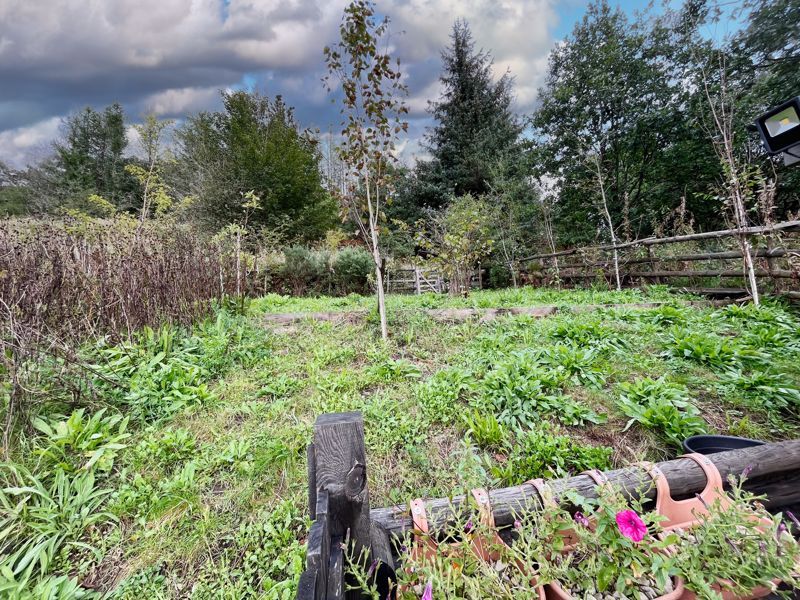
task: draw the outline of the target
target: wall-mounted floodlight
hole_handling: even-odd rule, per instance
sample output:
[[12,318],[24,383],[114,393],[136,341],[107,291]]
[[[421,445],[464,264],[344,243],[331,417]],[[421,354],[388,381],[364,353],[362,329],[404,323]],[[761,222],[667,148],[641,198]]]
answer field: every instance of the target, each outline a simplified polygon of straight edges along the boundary
[[770,154],[784,153],[784,160],[787,165],[800,162],[800,95],[772,109],[756,119],[755,125],[761,136],[763,144]]

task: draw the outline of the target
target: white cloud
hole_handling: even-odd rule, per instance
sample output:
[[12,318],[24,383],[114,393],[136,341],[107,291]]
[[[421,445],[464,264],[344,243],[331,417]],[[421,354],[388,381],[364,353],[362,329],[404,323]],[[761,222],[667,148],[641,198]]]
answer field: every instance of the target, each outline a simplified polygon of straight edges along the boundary
[[23,168],[29,161],[43,157],[49,152],[51,143],[58,135],[61,122],[60,117],[53,117],[34,124],[30,126],[21,127],[0,132],[0,145],[3,160],[13,168]]
[[219,89],[215,86],[209,87],[189,87],[163,90],[144,99],[141,103],[146,112],[153,112],[156,116],[173,115],[182,115],[199,111],[212,105],[219,96]]
[[[17,145],[0,144],[0,158],[16,162],[27,135],[45,135],[47,122],[54,134],[59,117],[88,105],[100,107],[119,100],[131,119],[151,110],[162,116],[174,117],[218,106],[217,90],[237,87],[247,77],[270,95],[283,93],[304,125],[326,129],[339,121],[319,80],[324,71],[322,47],[336,40],[345,0],[21,0],[0,0],[0,134],[5,141],[24,133]],[[517,108],[522,113],[531,109],[545,72],[547,53],[553,42],[550,32],[556,22],[555,2],[568,0],[377,0],[378,12],[391,17],[392,43],[407,75],[411,128],[419,133],[427,120],[428,101],[439,97],[440,52],[448,43],[453,22],[459,17],[468,20],[477,46],[491,52],[495,59],[495,77],[510,69],[516,80]],[[419,145],[412,139],[405,153]]]
[[517,103],[519,110],[528,110],[535,99],[536,91],[543,81],[546,67],[546,58],[553,41],[551,30],[558,21],[552,0],[387,0],[386,12],[392,16],[394,30],[406,32],[395,41],[403,56],[410,62],[433,61],[438,69],[440,50],[448,45],[452,26],[456,19],[465,19],[469,24],[476,46],[490,52],[494,58],[494,76],[500,78],[509,68],[516,81]]

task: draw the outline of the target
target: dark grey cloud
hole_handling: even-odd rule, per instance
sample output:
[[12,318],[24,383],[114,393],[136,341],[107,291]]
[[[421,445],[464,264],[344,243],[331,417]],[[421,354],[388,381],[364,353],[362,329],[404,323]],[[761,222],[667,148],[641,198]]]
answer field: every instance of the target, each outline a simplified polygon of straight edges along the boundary
[[[87,105],[101,107],[118,100],[133,120],[150,109],[165,117],[177,117],[219,105],[219,90],[251,85],[270,94],[283,93],[303,124],[326,130],[338,123],[338,115],[321,84],[323,46],[336,38],[345,0],[0,0],[0,159],[19,166],[40,153],[47,137],[57,134],[59,118]],[[531,107],[552,39],[549,32],[556,16],[550,0],[379,0],[378,9],[393,18],[391,41],[407,75],[413,132],[418,137],[427,122],[427,101],[438,94],[439,53],[448,40],[450,26],[457,17],[469,20],[478,44],[494,52],[498,75],[509,67],[516,76],[519,110]]]

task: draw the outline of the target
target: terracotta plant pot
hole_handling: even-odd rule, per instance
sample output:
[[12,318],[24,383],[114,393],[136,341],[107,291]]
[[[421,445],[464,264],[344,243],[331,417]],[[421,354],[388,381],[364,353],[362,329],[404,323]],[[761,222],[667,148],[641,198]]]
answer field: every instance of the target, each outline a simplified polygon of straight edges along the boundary
[[[640,463],[652,477],[656,486],[656,511],[667,519],[660,524],[667,533],[676,529],[692,529],[701,522],[696,515],[707,515],[709,512],[707,507],[712,506],[715,501],[719,500],[719,507],[724,510],[731,503],[724,491],[722,479],[716,467],[705,455],[693,453],[684,455],[681,458],[688,458],[696,462],[706,475],[707,483],[699,497],[678,501],[672,499],[667,479],[657,467],[651,463]],[[768,587],[760,586],[743,596],[738,596],[719,583],[711,587],[721,594],[723,600],[751,600],[769,595],[771,591]],[[686,587],[680,600],[695,600],[698,596]],[[764,526],[772,525],[770,521],[763,521]],[[672,552],[680,551],[675,547]],[[754,514],[753,519],[759,519]]]
[[[574,597],[570,594],[557,582],[553,582],[545,586],[545,592],[547,600],[573,600]],[[684,597],[685,591],[683,580],[679,578],[674,578],[673,581],[674,588],[672,592],[657,597],[655,600],[677,600]]]
[[[481,488],[472,490],[472,494],[477,504],[480,521],[491,533],[488,538],[471,532],[466,534],[470,542],[471,551],[481,560],[488,562],[497,561],[500,553],[491,549],[506,544],[497,532],[489,498],[488,492]],[[436,542],[429,534],[429,528],[423,499],[415,499],[410,505],[414,530],[411,553],[416,560],[424,560],[429,559],[437,553],[437,548],[442,545]],[[531,576],[530,582],[536,592],[536,600],[545,600],[544,587],[537,584],[535,576]],[[524,565],[516,565],[522,573],[526,573],[528,567]],[[445,555],[450,548],[444,548]]]
[[722,476],[707,456],[695,453],[682,456],[696,462],[706,476],[707,482],[705,488],[695,497],[679,501],[672,498],[668,482],[662,471],[655,464],[644,462],[639,464],[646,470],[653,480],[656,487],[656,504],[655,511],[666,519],[659,525],[666,532],[676,529],[690,529],[699,523],[698,515],[708,515],[708,507],[718,501],[723,509],[730,504],[723,490]]
[[[732,591],[728,589],[724,589],[722,585],[716,584],[711,587],[720,594],[723,600],[753,600],[758,598],[762,598],[772,593],[772,589],[762,586],[758,587],[752,590],[746,595],[738,596]],[[681,600],[694,600],[698,597],[693,591],[684,588],[684,592],[680,599]]]

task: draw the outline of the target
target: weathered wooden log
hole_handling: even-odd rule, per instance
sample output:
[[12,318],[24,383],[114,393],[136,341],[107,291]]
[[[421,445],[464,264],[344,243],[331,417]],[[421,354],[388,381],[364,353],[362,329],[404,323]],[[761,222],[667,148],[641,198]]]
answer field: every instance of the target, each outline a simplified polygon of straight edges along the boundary
[[[627,276],[638,278],[674,278],[678,277],[683,278],[701,277],[744,278],[745,276],[741,270],[698,270],[694,271],[634,271],[626,273]],[[768,277],[785,278],[795,278],[796,274],[789,270],[776,269],[771,275],[768,270],[760,269],[756,269],[755,272],[756,277],[764,278]]]
[[[750,468],[750,477],[744,486],[750,491],[769,494],[766,506],[781,506],[800,500],[800,439],[708,455],[726,481],[728,476],[741,474],[746,468]],[[529,484],[490,491],[490,497],[495,521],[500,527],[511,525],[518,514],[540,506],[538,494]],[[690,496],[701,491],[707,483],[703,471],[691,460],[679,459],[658,463],[669,483],[675,498]],[[642,492],[649,498],[654,498],[655,492],[649,477],[641,468],[634,467],[611,471],[605,474],[612,483],[631,493]],[[382,525],[390,535],[398,536],[409,530],[412,524],[407,505],[375,509],[371,510],[371,520]],[[425,501],[429,524],[435,529],[444,528],[464,506],[465,496],[456,496],[451,500],[443,498]],[[563,497],[564,492],[571,490],[585,497],[595,497],[595,482],[587,476],[581,475],[549,482],[557,497]]]
[[[651,246],[656,245],[732,237],[743,234],[749,236],[774,233],[780,231],[791,231],[800,230],[800,220],[792,220],[768,226],[749,227],[742,230],[736,229],[731,229],[659,238],[651,237],[615,245],[617,250],[640,246]],[[537,254],[521,259],[520,262],[526,262],[560,256],[568,256],[579,252],[602,251],[614,250],[615,246],[611,244],[584,248],[580,249],[576,248],[552,253]]]
[[[742,253],[738,250],[713,252],[667,256],[653,256],[628,258],[621,260],[622,265],[673,262],[691,262],[698,261],[742,259]],[[783,257],[789,255],[800,255],[800,249],[790,249],[780,248],[768,249],[760,248],[751,252],[754,257],[771,259]],[[585,263],[574,263],[562,265],[561,269],[602,268],[610,267],[610,261],[596,261]],[[647,246],[648,251],[652,251],[652,246]]]
[[720,298],[739,298],[747,296],[750,294],[748,290],[741,288],[681,288],[681,291],[691,294],[702,295]]

